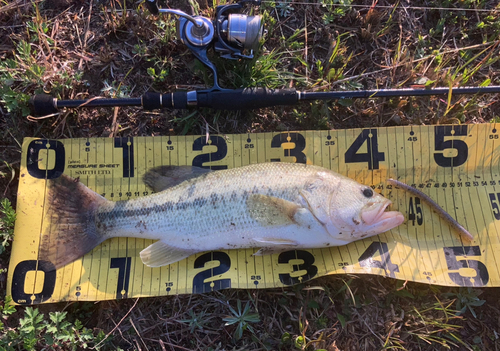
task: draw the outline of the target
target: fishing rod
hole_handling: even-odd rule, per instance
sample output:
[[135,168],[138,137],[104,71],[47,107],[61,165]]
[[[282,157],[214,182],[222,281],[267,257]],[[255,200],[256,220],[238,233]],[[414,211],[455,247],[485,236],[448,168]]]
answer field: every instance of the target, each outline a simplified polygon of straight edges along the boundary
[[55,113],[62,108],[74,108],[85,107],[92,108],[101,107],[134,106],[142,107],[145,111],[165,108],[178,109],[186,109],[198,107],[205,107],[220,110],[245,110],[284,105],[294,105],[301,101],[386,97],[446,95],[450,93],[454,95],[500,93],[500,86],[483,87],[440,88],[428,89],[391,89],[348,91],[320,92],[307,92],[288,89],[249,88],[230,90],[231,89],[176,92],[163,94],[159,93],[149,92],[138,98],[98,98],[82,100],[59,100],[48,95],[35,95],[31,101],[32,113],[39,116]]
[[165,108],[178,109],[200,108],[204,107],[220,110],[245,110],[284,105],[293,105],[303,101],[387,97],[445,95],[450,93],[454,95],[500,93],[500,86],[418,89],[388,89],[344,91],[311,92],[292,89],[272,89],[259,87],[236,89],[224,89],[219,85],[216,66],[208,58],[208,49],[212,47],[222,58],[236,60],[253,58],[263,34],[262,15],[251,16],[240,13],[247,5],[259,6],[262,0],[242,0],[233,4],[216,6],[215,19],[199,16],[191,16],[179,10],[158,8],[155,0],[145,0],[145,5],[152,14],[168,13],[178,16],[177,26],[177,36],[204,65],[209,68],[213,75],[213,86],[208,89],[166,93],[148,92],[137,98],[96,98],[77,100],[60,100],[46,94],[34,95],[30,100],[31,115],[42,116],[56,113],[63,108],[85,108],[131,106],[142,107],[145,111]]

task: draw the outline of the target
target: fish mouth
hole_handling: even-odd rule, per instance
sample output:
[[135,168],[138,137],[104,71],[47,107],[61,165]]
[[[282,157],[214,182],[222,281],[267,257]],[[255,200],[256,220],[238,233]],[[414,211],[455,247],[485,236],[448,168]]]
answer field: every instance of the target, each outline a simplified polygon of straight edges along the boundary
[[404,217],[402,213],[398,211],[386,211],[387,209],[392,203],[392,202],[388,200],[383,203],[370,203],[366,205],[363,209],[361,213],[361,218],[364,223],[369,226],[376,225],[379,227],[388,228],[384,230],[388,230],[400,225],[404,222]]

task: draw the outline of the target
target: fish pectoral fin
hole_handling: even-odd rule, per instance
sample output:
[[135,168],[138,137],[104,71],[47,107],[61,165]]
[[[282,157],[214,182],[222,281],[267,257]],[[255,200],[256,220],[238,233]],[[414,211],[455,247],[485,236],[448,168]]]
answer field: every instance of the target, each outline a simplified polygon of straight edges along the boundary
[[279,238],[253,238],[259,244],[256,246],[262,246],[262,248],[252,255],[254,256],[258,256],[275,254],[294,249],[298,244],[297,242],[292,240]]
[[276,254],[291,250],[295,249],[294,248],[293,246],[284,246],[286,247],[282,247],[262,248],[260,249],[251,256],[260,256]]
[[288,239],[276,238],[270,238],[259,237],[252,239],[255,241],[259,243],[264,244],[263,246],[269,245],[273,245],[282,246],[282,245],[287,246],[297,246],[298,244],[296,241]]
[[157,241],[144,249],[140,253],[141,261],[146,265],[150,267],[159,267],[171,264],[179,261],[199,251],[182,249],[171,246],[161,241]]
[[211,172],[211,170],[198,167],[186,166],[161,166],[150,169],[143,177],[144,183],[156,192],[159,192],[171,187],[175,186],[187,180],[195,178]]
[[299,191],[299,194],[302,199],[304,203],[304,206],[307,207],[309,213],[313,215],[316,219],[318,221],[322,224],[325,224],[327,220],[328,216],[328,214],[323,207],[319,207],[313,208],[312,204],[314,195],[308,189],[304,189]]
[[247,204],[247,209],[251,217],[263,226],[275,226],[296,224],[294,217],[297,212],[301,207],[300,205],[280,198],[258,194],[253,194],[248,197],[246,204]]

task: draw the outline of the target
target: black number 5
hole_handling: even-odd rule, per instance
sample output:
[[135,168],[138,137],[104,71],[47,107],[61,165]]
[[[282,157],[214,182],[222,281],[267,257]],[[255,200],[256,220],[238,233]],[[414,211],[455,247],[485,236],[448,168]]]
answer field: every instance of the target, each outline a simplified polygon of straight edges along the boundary
[[445,137],[462,136],[467,136],[467,125],[461,125],[455,126],[435,126],[435,151],[443,151],[446,149],[454,149],[457,151],[457,155],[453,157],[445,157],[442,152],[438,152],[434,153],[434,160],[439,166],[446,167],[456,167],[466,163],[468,156],[468,145],[462,140],[444,140]]
[[[479,246],[458,246],[456,247],[447,247],[443,248],[448,268],[448,270],[457,272],[449,272],[448,274],[453,282],[460,286],[469,286],[480,287],[486,285],[489,280],[489,274],[486,266],[480,261],[468,259],[458,259],[457,256],[468,256],[467,257],[481,256],[481,254]],[[475,277],[464,276],[462,269],[473,269],[475,272]]]
[[492,206],[492,208],[493,214],[496,220],[500,220],[500,210],[497,202],[497,198],[500,194],[500,193],[497,193],[496,195],[493,193],[489,193],[490,202]]

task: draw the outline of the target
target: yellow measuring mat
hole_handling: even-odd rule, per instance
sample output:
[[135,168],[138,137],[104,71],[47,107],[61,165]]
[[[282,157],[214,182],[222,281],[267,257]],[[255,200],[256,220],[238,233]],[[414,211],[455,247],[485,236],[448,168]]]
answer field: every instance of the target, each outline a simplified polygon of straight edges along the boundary
[[[446,126],[415,126],[325,131],[286,132],[232,135],[101,138],[54,140],[27,138],[23,142],[15,234],[8,278],[8,292],[16,304],[27,304],[82,300],[89,301],[147,296],[199,293],[228,288],[260,288],[285,287],[329,274],[344,273],[367,273],[432,284],[483,287],[500,285],[499,261],[500,239],[500,126],[493,124]],[[163,267],[151,268],[142,263],[138,253],[155,241],[128,237],[108,239],[81,258],[56,270],[53,262],[39,259],[44,229],[51,225],[46,206],[49,183],[63,174],[78,179],[91,189],[112,201],[126,200],[151,194],[152,190],[143,183],[143,175],[152,168],[164,165],[189,165],[217,170],[259,163],[280,161],[307,163],[330,169],[371,187],[393,201],[391,210],[398,210],[405,215],[406,222],[388,232],[343,246],[306,250],[292,250],[270,255],[254,256],[258,249],[224,250],[194,254],[180,261]],[[387,178],[394,178],[413,186],[428,195],[471,233],[475,239],[471,242],[464,241],[419,197],[387,184]]]

